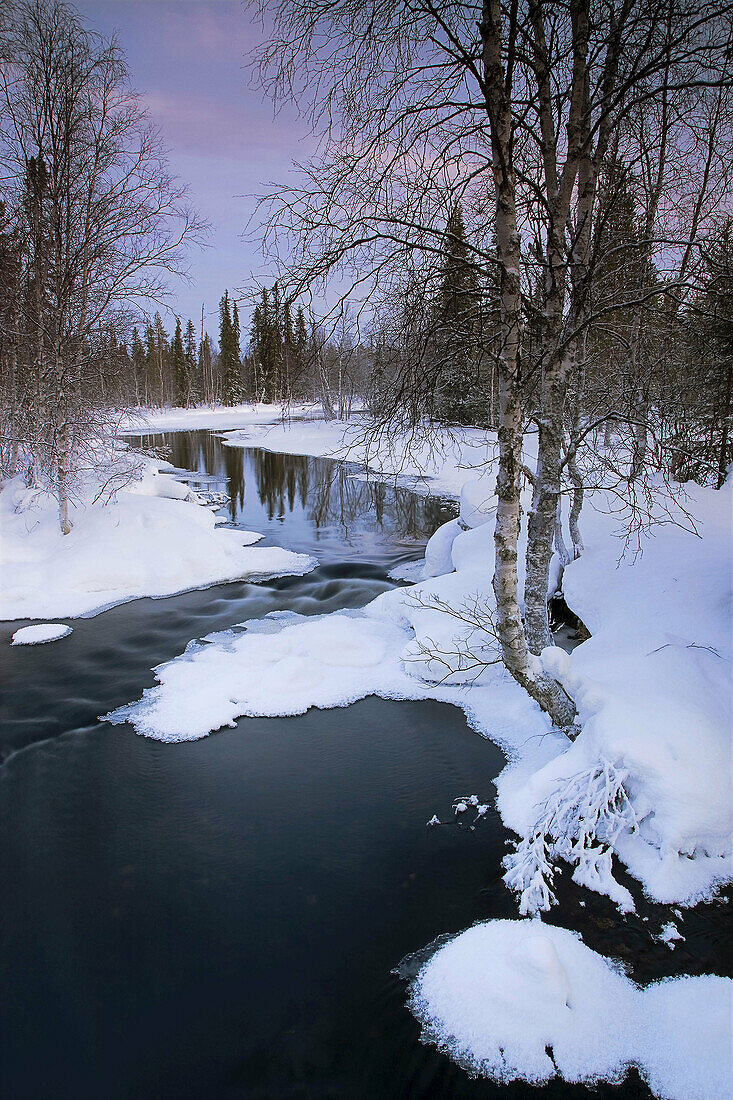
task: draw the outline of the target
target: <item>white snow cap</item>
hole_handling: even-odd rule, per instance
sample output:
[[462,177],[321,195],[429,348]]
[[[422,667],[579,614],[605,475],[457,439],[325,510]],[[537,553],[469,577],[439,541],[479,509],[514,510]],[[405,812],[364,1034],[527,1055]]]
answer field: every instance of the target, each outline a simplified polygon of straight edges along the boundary
[[58,640],[71,634],[72,628],[64,624],[54,624],[44,623],[19,629],[12,636],[10,645],[32,645],[43,644]]
[[533,920],[494,920],[474,926],[440,947],[419,972],[411,990],[410,1007],[423,1026],[422,1040],[432,1042],[470,1070],[504,1083],[518,1078],[538,1085],[558,1075],[570,1082],[620,1081],[630,1065],[636,1065],[656,1096],[672,1100],[726,1100],[733,1095],[730,1033],[733,980],[714,976],[682,977],[640,989],[612,962],[585,946],[575,933]]

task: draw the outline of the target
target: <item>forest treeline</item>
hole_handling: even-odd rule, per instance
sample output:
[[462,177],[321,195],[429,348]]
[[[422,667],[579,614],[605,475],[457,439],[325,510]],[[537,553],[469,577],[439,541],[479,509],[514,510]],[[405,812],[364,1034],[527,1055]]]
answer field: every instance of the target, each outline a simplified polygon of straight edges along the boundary
[[128,340],[120,340],[113,330],[106,334],[107,356],[116,363],[114,397],[119,408],[213,405],[231,406],[244,402],[285,403],[322,400],[328,416],[346,416],[351,409],[355,398],[362,398],[367,391],[372,371],[373,350],[357,337],[353,326],[342,322],[338,333],[329,334],[299,307],[295,312],[281,298],[278,285],[262,290],[253,312],[251,332],[242,336],[238,303],[226,290],[219,304],[218,342],[201,326],[198,331],[191,320],[175,319],[172,334],[167,331],[160,312],[132,326]]

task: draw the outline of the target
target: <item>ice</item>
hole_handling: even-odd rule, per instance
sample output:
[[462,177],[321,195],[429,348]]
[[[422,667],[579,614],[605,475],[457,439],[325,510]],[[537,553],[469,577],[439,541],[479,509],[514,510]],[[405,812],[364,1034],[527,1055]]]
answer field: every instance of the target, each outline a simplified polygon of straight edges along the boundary
[[11,645],[30,645],[43,644],[58,640],[71,634],[73,628],[64,624],[43,623],[19,629],[12,636]]
[[585,946],[575,933],[534,920],[494,920],[474,926],[438,948],[419,973],[411,988],[410,1006],[422,1025],[424,1041],[433,1042],[469,1069],[503,1083],[518,1079],[541,1085],[557,1075],[569,1082],[620,1081],[629,1065],[636,1065],[657,1096],[673,1100],[727,1100],[732,1094],[730,1038],[733,980],[719,977],[680,978],[640,989],[613,963]]
[[140,702],[123,708],[106,717],[113,722],[130,721],[139,732],[163,741],[193,740],[234,722],[243,715],[281,716],[302,713],[312,706],[342,706],[388,687],[395,696],[404,698],[404,675],[384,668],[388,651],[404,644],[404,632],[347,612],[310,618],[293,616],[271,622],[272,632],[250,631],[237,635],[230,632],[211,636],[209,644],[189,647],[183,656],[155,669],[158,686],[147,691]]
[[675,946],[675,941],[684,941],[685,937],[680,933],[673,921],[668,921],[662,928],[658,938],[660,942],[666,943],[670,950],[674,950]]

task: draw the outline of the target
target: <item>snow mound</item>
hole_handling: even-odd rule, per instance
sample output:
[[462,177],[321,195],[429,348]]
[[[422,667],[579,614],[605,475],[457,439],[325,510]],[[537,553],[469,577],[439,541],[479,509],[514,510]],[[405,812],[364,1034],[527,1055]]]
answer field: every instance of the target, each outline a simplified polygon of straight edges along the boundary
[[495,515],[498,502],[495,487],[496,480],[495,475],[476,478],[464,482],[460,494],[460,518],[465,528],[474,528],[483,525],[491,520]]
[[615,964],[585,946],[575,933],[533,920],[494,920],[474,926],[438,948],[413,981],[409,1006],[423,1026],[422,1041],[432,1042],[471,1071],[504,1083],[518,1079],[541,1085],[557,1075],[569,1082],[620,1081],[631,1064],[637,1066],[656,1096],[672,1100],[728,1100],[733,1094],[730,1036],[733,980],[712,976],[679,978],[640,989]]
[[158,686],[146,691],[141,700],[104,717],[114,723],[129,721],[139,733],[164,741],[194,740],[224,726],[233,725],[240,716],[283,716],[303,713],[311,707],[342,707],[369,694],[384,693],[405,697],[402,673],[394,673],[394,652],[404,645],[405,635],[398,627],[370,621],[361,615],[346,612],[310,618],[293,615],[274,615],[249,625],[245,633],[224,632],[210,636],[201,643],[192,643],[182,656],[155,669]]
[[72,634],[72,627],[64,624],[57,624],[45,623],[21,628],[12,635],[11,645],[32,645],[50,643]]
[[[609,761],[625,773],[624,790],[634,818],[612,838],[611,847],[652,898],[663,903],[693,904],[733,875],[733,808],[731,804],[731,727],[733,719],[731,692],[731,584],[730,561],[731,487],[717,491],[689,485],[686,502],[700,535],[671,525],[654,528],[640,556],[629,555],[619,561],[620,544],[611,535],[611,516],[591,507],[584,512],[585,554],[566,568],[563,586],[568,603],[594,635],[568,655],[552,647],[541,654],[544,667],[560,679],[577,703],[582,733],[566,751],[530,776],[506,776],[500,792],[499,807],[505,822],[526,840],[537,835],[543,810],[561,790],[565,804],[557,803],[557,814],[571,813],[578,796],[578,780]],[[531,875],[513,883],[526,904]]]
[[66,537],[59,534],[55,500],[49,494],[25,489],[19,477],[8,483],[0,494],[0,527],[4,533],[0,550],[0,619],[89,616],[114,605],[143,597],[161,597],[229,581],[306,574],[318,564],[313,558],[277,547],[252,548],[261,536],[254,532],[220,528],[216,517],[202,504],[196,494],[169,475],[160,474],[158,465],[147,459],[142,477],[120,491],[107,503],[94,499],[100,486],[89,485],[70,512],[74,527]]

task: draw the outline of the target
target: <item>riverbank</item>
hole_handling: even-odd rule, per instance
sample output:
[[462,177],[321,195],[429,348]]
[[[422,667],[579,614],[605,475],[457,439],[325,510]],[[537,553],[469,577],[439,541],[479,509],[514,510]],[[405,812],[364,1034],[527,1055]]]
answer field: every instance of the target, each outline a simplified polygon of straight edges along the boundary
[[96,614],[115,605],[146,596],[163,597],[228,581],[303,574],[315,566],[314,558],[278,547],[254,547],[262,536],[257,532],[224,529],[202,497],[180,482],[169,463],[135,455],[118,446],[111,463],[107,456],[98,475],[86,475],[71,508],[72,531],[64,537],[59,532],[56,501],[48,491],[26,488],[19,477],[5,484],[0,495],[0,576],[0,619],[74,618]]
[[[275,450],[346,454],[385,477],[408,476],[447,490],[463,484],[462,521],[445,524],[428,543],[422,581],[411,589],[387,593],[359,612],[279,627],[266,641],[249,636],[231,647],[227,638],[218,667],[216,645],[185,655],[185,677],[177,665],[159,671],[160,686],[127,713],[146,734],[172,740],[200,737],[243,714],[302,713],[311,706],[342,706],[372,692],[391,698],[433,698],[463,706],[473,725],[507,750],[511,763],[498,784],[498,806],[505,822],[523,840],[508,865],[507,880],[520,896],[522,913],[534,913],[551,905],[553,866],[569,861],[576,880],[610,896],[623,910],[634,903],[613,875],[612,858],[619,858],[654,900],[690,906],[733,877],[730,787],[730,549],[731,487],[716,492],[690,483],[684,490],[684,512],[661,483],[654,503],[658,521],[644,537],[640,553],[623,553],[617,506],[600,491],[588,494],[582,521],[587,550],[565,569],[563,589],[567,602],[593,635],[570,655],[553,646],[541,658],[577,700],[582,733],[573,743],[550,729],[546,718],[503,671],[487,619],[492,613],[493,481],[490,465],[479,479],[467,479],[469,460],[489,463],[493,440],[477,428],[445,433],[426,462],[423,448],[406,437],[369,451],[361,417],[344,425],[334,422],[263,423],[263,406],[242,410],[248,424],[224,437],[226,445],[269,447]],[[166,699],[187,691],[192,699],[183,724],[170,723]],[[270,675],[288,681],[288,692],[274,710],[262,685]],[[204,682],[209,708],[194,702],[196,675]],[[272,651],[261,672],[252,649]],[[212,702],[214,694],[225,699],[224,712]],[[297,634],[296,665],[290,648]],[[379,646],[368,641],[381,630]],[[669,522],[676,509],[681,523]]]
[[383,478],[418,492],[459,497],[464,482],[495,462],[495,433],[483,429],[457,426],[452,428],[432,427],[396,436],[385,429],[375,435],[367,413],[356,412],[347,420],[323,421],[321,405],[294,405],[287,408],[277,405],[251,404],[233,408],[142,410],[126,423],[130,431],[145,433],[191,430],[201,428],[220,431],[225,445],[235,447],[255,447],[277,453],[323,457],[349,462],[374,478]]
[[[499,665],[496,645],[480,619],[491,611],[493,485],[490,474],[463,488],[461,519],[442,526],[429,542],[419,584],[384,594],[362,609],[323,615],[279,615],[247,624],[246,634],[228,631],[189,646],[184,656],[156,669],[157,686],[108,717],[155,739],[187,742],[246,716],[293,715],[350,704],[367,696],[448,701],[463,709],[473,727],[503,747],[510,761],[496,782],[501,820],[521,838],[507,864],[507,883],[518,893],[522,913],[537,913],[552,903],[556,868],[567,863],[577,884],[608,896],[624,913],[634,909],[634,898],[614,868],[620,860],[652,899],[670,906],[657,938],[671,949],[683,938],[683,912],[730,880],[730,593],[729,560],[730,486],[719,493],[692,485],[685,487],[686,526],[667,522],[675,506],[658,487],[659,522],[643,541],[643,553],[621,557],[617,514],[601,493],[591,494],[582,518],[587,551],[564,571],[564,595],[593,634],[570,655],[553,646],[541,658],[577,699],[583,731],[573,744],[556,732]],[[659,1096],[707,1100],[711,1085],[721,1099],[730,1076],[727,1056],[729,980],[709,976],[639,989],[618,977],[613,965],[570,939],[567,931],[515,920],[510,938],[465,933],[438,950],[413,983],[411,1005],[429,1040],[475,1071],[502,1080],[546,1081],[557,1071],[569,1081],[620,1080],[633,1063]],[[308,446],[313,454],[333,444],[332,426],[248,428],[225,438],[240,447],[271,440],[275,451]],[[517,1022],[540,1005],[548,1020],[536,1022],[531,1041],[510,1020],[495,1040],[475,1043],[472,1037],[486,1033],[484,1005],[507,995],[497,973],[511,976],[510,1010]],[[594,989],[600,980],[613,995],[610,1009]],[[570,1004],[554,1008],[559,988],[568,986]],[[660,1026],[643,1028],[651,1005]],[[456,464],[442,483],[467,472]],[[394,477],[396,466],[385,463],[382,476]],[[671,1058],[669,1045],[686,1054]]]

